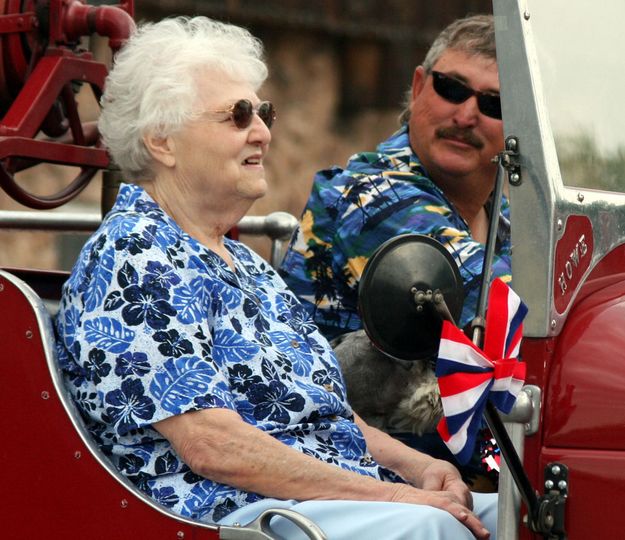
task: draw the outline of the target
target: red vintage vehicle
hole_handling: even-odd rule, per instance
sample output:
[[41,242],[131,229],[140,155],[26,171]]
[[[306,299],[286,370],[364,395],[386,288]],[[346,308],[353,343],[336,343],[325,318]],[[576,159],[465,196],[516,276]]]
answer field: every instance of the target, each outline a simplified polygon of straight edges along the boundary
[[[494,0],[506,150],[498,158],[509,180],[512,211],[514,287],[529,307],[521,355],[528,366],[527,384],[503,428],[497,418],[492,419],[507,464],[501,471],[498,539],[511,540],[545,537],[562,539],[621,538],[620,503],[625,495],[625,364],[621,360],[625,343],[625,195],[564,186],[540,75],[544,42],[535,42],[534,27],[542,26],[561,49],[567,46],[557,41],[561,25],[548,20],[550,10],[568,25],[575,10],[574,3]],[[155,504],[113,469],[88,436],[80,418],[66,394],[55,362],[51,320],[66,274],[21,268],[0,269],[0,430],[3,434],[0,455],[5,468],[0,496],[2,538],[76,537],[93,539],[138,538],[170,539],[271,538],[266,515],[246,527],[222,527],[189,521]],[[105,150],[98,146],[96,129],[80,120],[74,92],[77,83],[88,84],[99,98],[107,69],[79,46],[81,37],[94,33],[107,37],[114,52],[132,29],[133,2],[89,6],[78,0],[0,0],[0,184],[15,200],[32,209],[43,210],[60,206],[75,196],[101,168],[114,178]],[[50,197],[33,196],[15,181],[15,173],[40,162],[79,166],[82,170],[68,188]],[[0,211],[0,228],[91,230],[98,224],[99,216]],[[271,236],[277,243],[289,235],[294,217],[275,215],[264,218],[245,218],[240,229]],[[324,538],[314,525],[293,514],[311,538]],[[625,10],[613,1],[615,13],[601,21],[621,23]],[[593,15],[587,10],[578,20],[586,29]],[[605,39],[595,31],[591,39]],[[552,58],[549,70],[558,63]]]

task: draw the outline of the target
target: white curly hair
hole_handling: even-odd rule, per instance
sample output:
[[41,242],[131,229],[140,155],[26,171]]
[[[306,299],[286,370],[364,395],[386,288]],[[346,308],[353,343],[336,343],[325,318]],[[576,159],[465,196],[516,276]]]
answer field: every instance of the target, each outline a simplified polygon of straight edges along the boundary
[[169,18],[155,23],[146,23],[138,27],[116,57],[105,84],[98,127],[111,157],[129,180],[139,180],[150,174],[152,159],[143,142],[143,136],[150,133],[160,136],[167,136],[179,129],[197,113],[194,109],[197,98],[197,75],[210,70],[250,84],[257,91],[269,74],[263,58],[263,47],[260,41],[243,28],[199,16],[194,18],[182,17]]

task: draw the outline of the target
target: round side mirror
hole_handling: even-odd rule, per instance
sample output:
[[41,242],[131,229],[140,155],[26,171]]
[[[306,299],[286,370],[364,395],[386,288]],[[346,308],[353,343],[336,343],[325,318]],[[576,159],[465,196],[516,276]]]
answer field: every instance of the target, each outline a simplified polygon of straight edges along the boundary
[[[455,262],[446,249],[437,241],[425,235],[407,234],[395,237],[381,245],[365,266],[359,287],[359,307],[365,331],[375,347],[387,355],[400,360],[420,360],[435,355],[438,350],[442,325],[445,310],[453,321],[457,321],[461,313],[464,300],[463,282]],[[435,293],[441,293],[445,304],[435,302]]]

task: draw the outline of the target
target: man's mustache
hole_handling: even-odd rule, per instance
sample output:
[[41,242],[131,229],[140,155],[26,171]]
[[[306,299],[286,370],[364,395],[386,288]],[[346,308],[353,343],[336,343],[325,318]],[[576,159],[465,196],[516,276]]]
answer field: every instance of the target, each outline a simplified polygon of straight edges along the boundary
[[453,126],[449,127],[444,127],[436,130],[436,136],[439,138],[447,138],[459,140],[472,146],[477,149],[481,149],[484,147],[484,143],[481,139],[477,137],[471,129],[461,128]]

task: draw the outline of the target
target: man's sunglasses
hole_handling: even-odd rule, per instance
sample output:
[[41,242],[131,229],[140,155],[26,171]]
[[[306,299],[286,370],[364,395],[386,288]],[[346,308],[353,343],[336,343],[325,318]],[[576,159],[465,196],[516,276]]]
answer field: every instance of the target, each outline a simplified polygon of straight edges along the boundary
[[265,123],[268,128],[271,128],[276,118],[276,112],[272,103],[268,101],[262,101],[255,108],[250,100],[246,99],[240,99],[227,109],[208,111],[208,112],[217,114],[221,113],[228,114],[235,126],[239,129],[245,129],[249,127],[252,121],[254,114],[257,114],[261,120]]
[[433,83],[433,87],[435,91],[439,96],[448,101],[455,104],[463,103],[471,97],[476,96],[479,111],[486,116],[497,119],[502,119],[500,95],[484,93],[474,90],[457,79],[451,77],[437,71],[432,71]]

